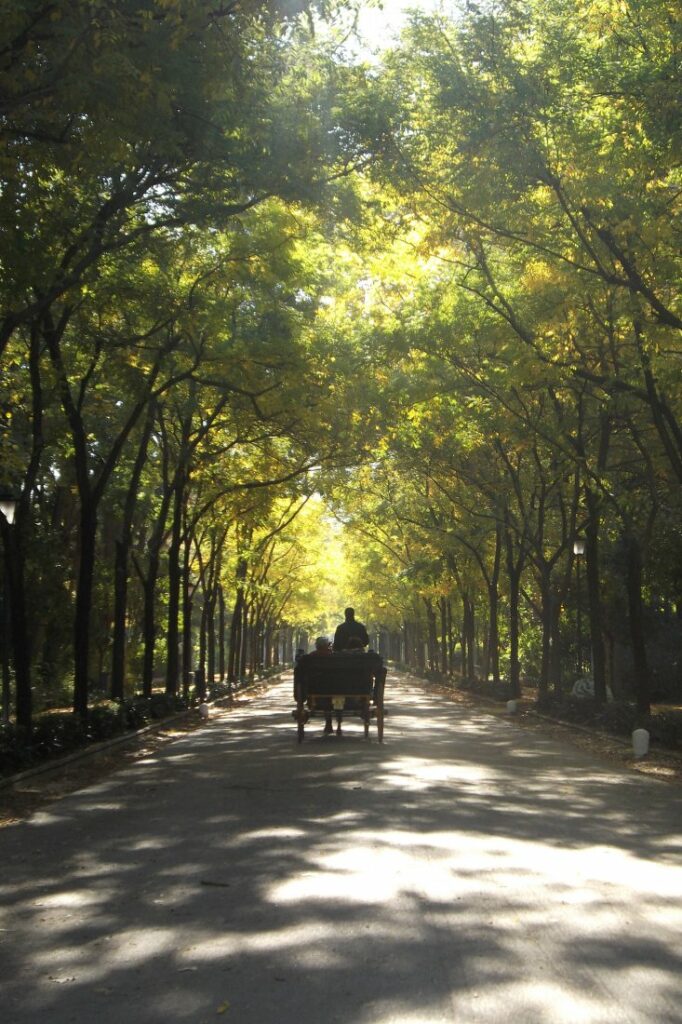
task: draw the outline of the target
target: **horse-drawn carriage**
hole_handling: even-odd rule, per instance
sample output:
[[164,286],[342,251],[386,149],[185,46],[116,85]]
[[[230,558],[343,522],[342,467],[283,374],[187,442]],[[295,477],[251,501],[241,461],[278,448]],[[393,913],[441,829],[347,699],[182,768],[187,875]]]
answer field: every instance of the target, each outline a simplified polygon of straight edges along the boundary
[[386,670],[380,657],[374,653],[351,653],[341,652],[328,656],[306,655],[299,660],[294,671],[294,698],[296,702],[294,717],[297,723],[299,743],[303,740],[305,725],[311,717],[336,715],[339,724],[342,716],[356,716],[362,718],[366,738],[368,736],[371,719],[376,719],[378,741],[383,742],[384,708],[384,689]]

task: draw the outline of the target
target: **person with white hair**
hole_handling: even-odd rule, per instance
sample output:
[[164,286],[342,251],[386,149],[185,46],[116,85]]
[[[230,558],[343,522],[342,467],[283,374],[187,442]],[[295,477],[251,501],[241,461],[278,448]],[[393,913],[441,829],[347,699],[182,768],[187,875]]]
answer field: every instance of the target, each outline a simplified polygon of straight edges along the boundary
[[[332,649],[330,639],[326,636],[318,636],[315,641],[315,650],[311,652],[311,656],[332,656]],[[323,731],[324,735],[332,734],[333,730],[332,715],[331,710],[327,715],[325,721],[325,726]]]

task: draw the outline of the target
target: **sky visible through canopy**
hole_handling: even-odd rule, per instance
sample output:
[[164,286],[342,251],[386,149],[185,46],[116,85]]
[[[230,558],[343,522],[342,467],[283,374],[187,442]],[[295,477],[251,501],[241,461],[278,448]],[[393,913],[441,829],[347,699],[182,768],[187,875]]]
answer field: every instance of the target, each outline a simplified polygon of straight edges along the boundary
[[419,11],[430,12],[455,5],[445,4],[439,0],[384,0],[381,5],[366,6],[361,12],[358,21],[358,33],[370,53],[387,47],[400,32],[407,22],[410,11]]

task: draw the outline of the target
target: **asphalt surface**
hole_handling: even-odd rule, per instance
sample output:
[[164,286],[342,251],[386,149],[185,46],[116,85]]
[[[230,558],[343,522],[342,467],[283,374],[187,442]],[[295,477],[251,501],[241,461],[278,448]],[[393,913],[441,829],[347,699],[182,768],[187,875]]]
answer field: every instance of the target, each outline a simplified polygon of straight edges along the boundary
[[57,801],[22,823],[0,829],[0,1016],[4,1024],[198,1024],[220,1020],[249,1024],[472,1024],[513,1021],[517,1024],[671,1024],[682,1020],[682,790],[604,766],[584,752],[433,695],[414,683],[388,679],[385,744],[365,740],[359,721],[349,722],[342,737],[321,737],[322,720],[309,723],[303,745],[297,746],[289,677],[246,707],[239,707],[99,783]]

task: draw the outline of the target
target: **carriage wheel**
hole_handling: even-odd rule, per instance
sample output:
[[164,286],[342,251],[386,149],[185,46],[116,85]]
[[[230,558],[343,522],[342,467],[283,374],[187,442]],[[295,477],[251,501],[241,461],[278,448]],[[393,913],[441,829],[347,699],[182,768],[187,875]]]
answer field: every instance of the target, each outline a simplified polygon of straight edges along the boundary
[[369,701],[367,701],[363,709],[364,733],[367,739],[369,735],[369,731],[371,712],[369,704]]
[[303,702],[299,702],[297,708],[297,731],[298,741],[299,745],[303,740],[306,717],[303,707]]
[[384,722],[384,718],[383,703],[378,705],[376,711],[377,724],[378,740],[381,744],[383,742]]

